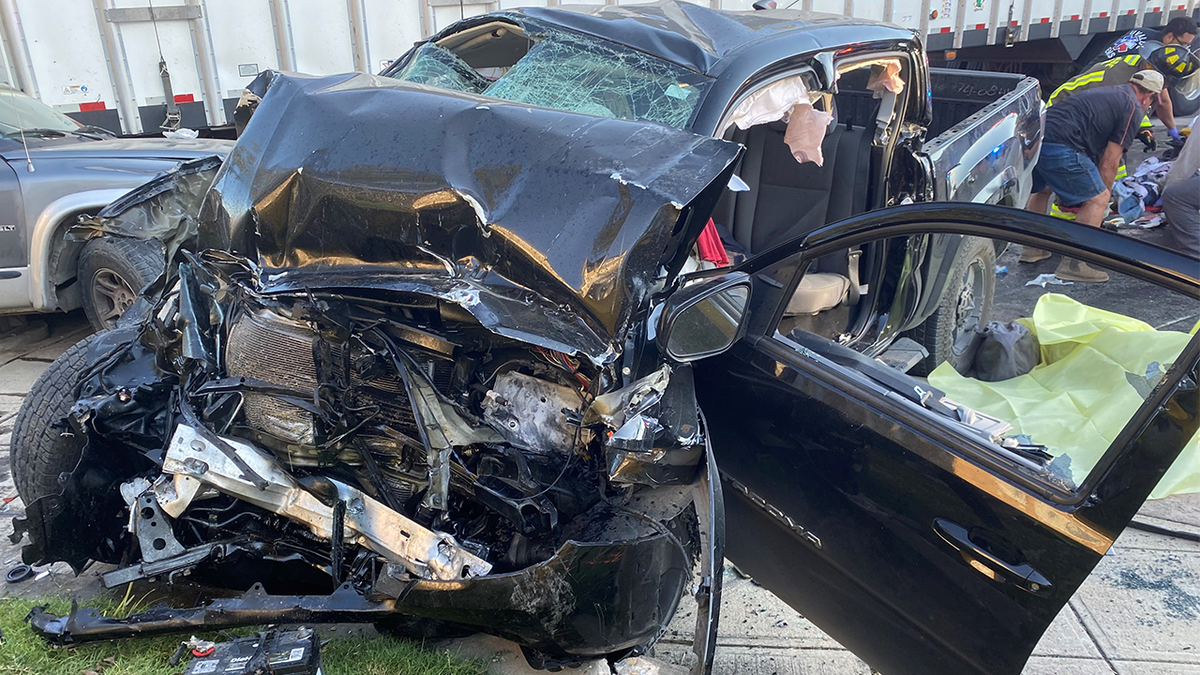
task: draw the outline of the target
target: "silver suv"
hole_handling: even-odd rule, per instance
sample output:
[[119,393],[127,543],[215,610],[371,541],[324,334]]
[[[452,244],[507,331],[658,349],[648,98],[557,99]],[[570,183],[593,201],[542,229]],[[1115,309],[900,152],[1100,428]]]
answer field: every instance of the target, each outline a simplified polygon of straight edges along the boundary
[[118,197],[182,161],[214,154],[226,156],[234,142],[210,139],[118,138],[106,130],[82,125],[37,100],[11,88],[0,87],[0,315],[39,312],[68,311],[82,307],[96,328],[111,325],[144,285],[158,276],[165,261],[160,243],[106,236],[83,243],[66,241],[63,233],[82,215],[92,215]]

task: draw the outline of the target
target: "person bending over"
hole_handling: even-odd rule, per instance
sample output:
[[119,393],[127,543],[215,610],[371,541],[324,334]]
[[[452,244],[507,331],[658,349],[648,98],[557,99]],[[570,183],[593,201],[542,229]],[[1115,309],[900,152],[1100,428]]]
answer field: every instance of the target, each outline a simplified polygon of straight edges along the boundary
[[[1082,91],[1047,109],[1044,136],[1039,160],[1033,171],[1033,187],[1027,210],[1046,214],[1052,194],[1065,206],[1080,206],[1076,221],[1098,228],[1108,208],[1111,188],[1124,153],[1135,138],[1145,110],[1163,89],[1163,75],[1153,70],[1143,70],[1134,74],[1127,84]],[[1109,275],[1080,261],[1064,257],[1055,273],[1061,279],[1084,282],[1105,282]],[[1051,257],[1048,251],[1027,246],[1022,251],[1021,262],[1033,263]]]

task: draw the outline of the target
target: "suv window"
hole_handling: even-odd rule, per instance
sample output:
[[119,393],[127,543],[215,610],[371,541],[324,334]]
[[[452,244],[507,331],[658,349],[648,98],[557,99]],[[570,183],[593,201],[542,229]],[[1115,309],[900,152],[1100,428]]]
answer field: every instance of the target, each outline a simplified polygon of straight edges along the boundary
[[46,130],[72,132],[80,129],[81,125],[42,102],[26,95],[7,88],[0,88],[0,134],[13,134],[23,130]]
[[[800,253],[758,273],[769,304],[779,307],[773,324],[775,340],[863,382],[863,386],[899,393],[925,392],[929,397],[919,402],[931,419],[971,436],[1063,490],[1074,491],[1099,467],[1132,418],[1175,365],[1176,359],[1200,327],[1200,300],[1112,270],[1102,271],[1109,279],[1103,283],[1070,282],[1055,276],[1098,272],[1056,254],[1037,264],[1017,263],[1023,247],[1002,241],[931,233],[877,240],[862,246],[864,285],[856,298],[809,253]],[[1191,467],[1183,461],[1160,482],[1156,497],[1185,488]],[[873,335],[885,325],[903,330],[887,343],[877,343]]]

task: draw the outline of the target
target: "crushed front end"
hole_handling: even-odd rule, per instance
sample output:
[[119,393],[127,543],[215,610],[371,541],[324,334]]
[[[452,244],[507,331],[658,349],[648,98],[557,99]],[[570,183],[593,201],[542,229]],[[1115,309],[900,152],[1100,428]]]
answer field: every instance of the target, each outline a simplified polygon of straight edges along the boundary
[[[509,106],[359,76],[314,80],[277,76],[204,202],[197,253],[181,251],[159,298],[144,298],[119,327],[92,341],[74,409],[55,425],[80,442],[80,461],[62,481],[62,493],[32,501],[15,534],[28,533],[27,562],[67,561],[79,571],[95,559],[119,566],[102,576],[107,586],[186,575],[248,592],[198,608],[160,609],[118,620],[80,609],[63,618],[35,611],[30,622],[44,635],[63,643],[271,621],[386,621],[403,614],[433,625],[486,631],[519,642],[534,665],[554,666],[642,651],[662,633],[685,593],[699,589],[702,642],[713,639],[720,559],[720,498],[688,367],[665,364],[646,343],[646,317],[679,268],[738,151],[724,143],[654,126]],[[418,148],[461,133],[474,140],[465,158],[454,161]],[[543,201],[552,186],[590,199],[571,213],[548,209]],[[432,123],[395,131],[386,112],[399,107]],[[631,137],[654,143],[658,154],[627,154]],[[298,140],[339,135],[340,143],[315,150]]]

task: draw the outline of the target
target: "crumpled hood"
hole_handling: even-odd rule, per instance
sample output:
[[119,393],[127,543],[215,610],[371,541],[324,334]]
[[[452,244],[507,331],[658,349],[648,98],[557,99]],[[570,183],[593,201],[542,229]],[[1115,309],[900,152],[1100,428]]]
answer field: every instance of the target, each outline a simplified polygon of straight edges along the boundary
[[200,247],[225,248],[258,260],[264,292],[310,289],[385,289],[423,293],[459,304],[493,332],[604,362],[613,358],[631,317],[664,270],[676,270],[724,187],[740,150],[738,145],[658,125],[559,112],[361,74],[317,78],[267,73],[271,84],[205,200],[200,219]]

